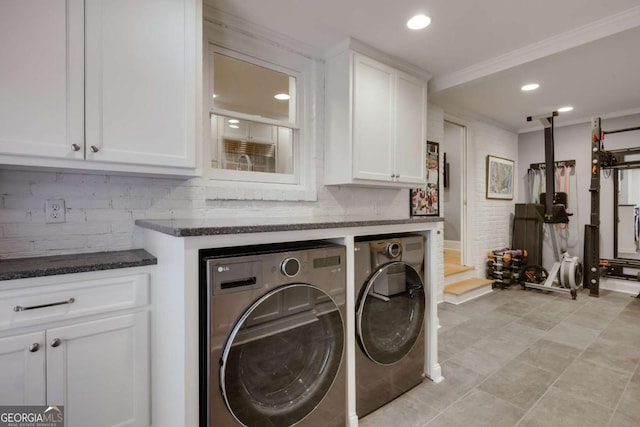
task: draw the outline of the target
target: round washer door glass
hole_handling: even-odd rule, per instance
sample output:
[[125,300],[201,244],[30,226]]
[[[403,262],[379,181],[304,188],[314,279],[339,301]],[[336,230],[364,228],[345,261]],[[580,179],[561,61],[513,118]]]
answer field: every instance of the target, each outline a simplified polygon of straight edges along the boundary
[[382,266],[372,274],[360,293],[357,309],[357,323],[356,327],[359,343],[362,349],[371,360],[379,364],[388,365],[395,363],[402,359],[413,347],[420,335],[424,321],[426,303],[423,282],[418,272],[410,265],[404,262],[392,262]]
[[330,296],[315,286],[304,284],[291,284],[273,290],[254,303],[244,312],[228,337],[223,348],[219,371],[221,391],[226,405],[236,419],[245,426],[271,425],[292,425],[300,421],[318,405],[333,384],[339,369],[344,349],[344,323],[338,307]]

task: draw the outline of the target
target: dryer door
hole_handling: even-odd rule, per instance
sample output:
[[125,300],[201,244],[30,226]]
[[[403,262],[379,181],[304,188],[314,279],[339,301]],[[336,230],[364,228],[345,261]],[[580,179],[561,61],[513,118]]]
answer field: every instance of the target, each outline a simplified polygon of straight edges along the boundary
[[341,363],[344,347],[344,323],[337,305],[329,295],[317,287],[306,284],[291,284],[274,289],[252,304],[243,314],[233,328],[224,345],[219,368],[221,393],[228,409],[241,424],[247,426],[270,425],[292,425],[300,421],[318,405],[333,384]]
[[[423,282],[418,272],[409,264],[397,261],[385,264],[378,268],[369,278],[366,284],[362,287],[357,306],[356,330],[359,343],[363,351],[372,361],[384,365],[391,365],[401,360],[414,346],[421,332],[424,321],[426,301]],[[394,289],[394,293],[386,293],[388,289]],[[381,288],[385,293],[379,293]]]

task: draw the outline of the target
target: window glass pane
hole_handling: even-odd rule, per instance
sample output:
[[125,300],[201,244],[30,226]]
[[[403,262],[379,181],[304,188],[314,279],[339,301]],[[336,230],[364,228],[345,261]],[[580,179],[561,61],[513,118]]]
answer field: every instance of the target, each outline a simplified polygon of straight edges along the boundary
[[290,75],[243,61],[218,53],[213,53],[213,102],[214,108],[237,112],[263,118],[295,123],[295,96],[296,78]]
[[212,167],[231,170],[286,174],[293,174],[293,130],[289,128],[222,116],[211,115],[212,129],[218,129],[213,136],[212,159]]

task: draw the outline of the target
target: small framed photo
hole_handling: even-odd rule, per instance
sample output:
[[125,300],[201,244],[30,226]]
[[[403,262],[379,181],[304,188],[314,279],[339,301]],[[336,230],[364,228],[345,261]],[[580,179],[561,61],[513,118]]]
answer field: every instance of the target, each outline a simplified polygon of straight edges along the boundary
[[492,199],[513,200],[514,173],[514,161],[496,156],[488,155],[486,162],[486,199]]
[[427,174],[426,179],[427,183],[425,187],[419,188],[410,189],[410,212],[411,216],[439,216],[439,144],[431,141],[426,142],[427,151],[425,161]]

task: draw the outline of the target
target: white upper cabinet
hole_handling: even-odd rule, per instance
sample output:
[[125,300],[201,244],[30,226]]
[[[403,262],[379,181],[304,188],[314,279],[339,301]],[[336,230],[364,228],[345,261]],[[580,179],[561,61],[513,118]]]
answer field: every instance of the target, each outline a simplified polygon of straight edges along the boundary
[[194,0],[153,1],[145,0],[86,0],[86,130],[87,160],[187,167],[195,167],[195,54],[196,44],[193,30],[196,18]]
[[0,163],[71,168],[192,175],[196,172],[196,150],[200,132],[196,132],[200,122],[198,100],[201,84],[201,4],[196,0],[80,0],[22,1],[0,0],[0,54],[3,59],[0,71]]
[[[84,142],[83,104],[84,100],[83,85],[83,0],[22,1],[0,0],[0,153],[22,154],[55,158],[84,158],[80,150]],[[73,151],[72,144],[77,144],[78,151]]]
[[395,166],[393,160],[393,147],[391,143],[394,137],[393,118],[393,100],[394,70],[382,64],[361,55],[354,55],[353,104],[353,177],[356,178],[388,181],[395,172]]
[[325,157],[325,184],[330,185],[351,185],[397,187],[413,187],[424,184],[426,180],[426,110],[427,104],[426,81],[347,48],[327,60],[327,135]]

